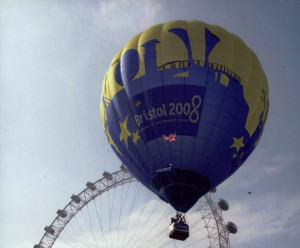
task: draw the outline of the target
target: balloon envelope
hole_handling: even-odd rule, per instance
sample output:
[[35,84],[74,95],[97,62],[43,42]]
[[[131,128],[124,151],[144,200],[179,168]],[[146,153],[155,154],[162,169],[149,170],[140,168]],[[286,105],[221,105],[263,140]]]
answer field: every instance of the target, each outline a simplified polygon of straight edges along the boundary
[[186,212],[199,198],[222,182],[238,169],[254,149],[260,139],[268,113],[268,86],[266,77],[254,52],[239,38],[220,27],[197,21],[174,21],[154,26],[132,38],[115,56],[104,78],[100,107],[103,126],[110,145],[122,162],[138,180],[164,200],[172,205],[177,211]]

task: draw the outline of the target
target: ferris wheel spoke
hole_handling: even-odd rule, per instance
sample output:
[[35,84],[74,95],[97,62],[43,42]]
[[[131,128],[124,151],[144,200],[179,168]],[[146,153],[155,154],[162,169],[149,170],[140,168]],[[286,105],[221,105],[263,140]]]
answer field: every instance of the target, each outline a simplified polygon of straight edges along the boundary
[[[85,215],[82,209],[80,212],[80,214],[84,221],[86,226],[89,230],[89,237],[86,239],[89,241],[89,245],[90,247],[94,247],[96,248],[97,246],[94,235],[94,231],[92,227],[90,222],[89,222],[87,217]],[[87,209],[86,207],[85,209]]]
[[[102,201],[103,203],[103,198],[102,193],[99,197],[97,202],[95,201],[93,202],[95,202],[97,218],[98,222],[100,226],[100,237],[104,237],[105,235],[105,229],[103,225],[104,224],[103,221],[104,217],[103,216],[103,208]],[[103,239],[102,242],[102,243],[105,248],[106,244],[106,239]],[[97,210],[100,210],[100,214],[99,216],[99,211]],[[99,204],[99,208],[98,206]]]
[[103,233],[103,229],[101,220],[99,214],[97,205],[95,201],[95,199],[93,199],[94,208],[96,212],[97,220],[97,224],[98,222],[100,229],[102,235]]
[[128,245],[130,241],[131,242],[133,246],[134,242],[141,232],[142,229],[145,224],[144,220],[142,219],[146,208],[146,206],[148,206],[149,201],[151,194],[151,192],[147,192],[147,193],[143,202],[142,208],[141,206],[140,209],[136,219],[134,220],[135,224],[132,229],[131,232],[130,237],[127,243]]
[[[110,195],[111,191],[109,191],[107,192],[108,198],[108,203],[109,209],[108,207],[109,213],[109,222],[108,237],[108,247],[111,247],[112,239],[111,234],[112,236],[111,232],[112,218],[113,207],[115,205],[113,204],[114,200],[114,193],[112,199],[112,205],[111,202]],[[115,194],[115,191],[114,192]]]
[[76,222],[78,227],[81,234],[79,237],[81,237],[83,241],[90,245],[89,237],[86,237],[86,234],[81,224],[80,225],[80,221],[78,221],[78,218],[75,214],[74,218],[75,222]]
[[[169,227],[165,228],[164,229],[157,232],[158,234],[154,236],[151,237],[151,236],[142,243],[141,246],[136,246],[139,247],[147,247],[148,244],[154,241],[158,241],[156,240],[163,235],[168,228]],[[157,233],[152,231],[154,230],[158,227],[161,222],[161,220],[167,216],[166,210],[162,204],[162,207],[164,210],[157,220],[158,220],[153,226],[147,233]]]
[[153,247],[151,246],[157,243],[157,242],[161,242],[160,240],[163,236],[164,234],[165,236],[167,229],[168,231],[168,227],[166,228],[160,229],[158,233],[156,235],[152,236],[151,236],[144,242],[139,246],[137,246],[141,248],[144,247]]
[[[76,237],[80,237],[82,234],[83,233],[79,230],[78,232],[78,228],[76,228],[72,222],[70,222],[67,229],[64,230],[64,236],[67,236],[68,239],[75,244],[77,244],[81,246],[79,242],[78,244],[78,241],[73,238],[73,236]],[[72,233],[75,233],[75,235],[72,235],[68,233],[69,229]],[[58,237],[61,239],[63,239],[60,236]],[[78,225],[79,224],[75,225],[78,226]]]
[[98,242],[97,241],[96,234],[97,232],[95,230],[91,216],[90,209],[89,210],[89,206],[87,203],[86,209],[87,209],[89,224],[90,222],[90,227],[93,239],[94,239],[95,244],[95,248],[98,248],[99,246]]
[[64,236],[68,236],[65,238],[59,236],[58,238],[58,242],[60,242],[64,244],[64,247],[77,248],[75,247],[80,248],[82,248],[82,243],[80,243],[73,238],[72,235],[69,234],[67,230],[64,231]]
[[[141,230],[140,228],[139,230],[139,234],[147,233],[145,234],[149,233],[149,231],[145,232],[144,230],[146,226],[148,226],[149,221],[153,220],[152,219],[151,217],[152,217],[155,211],[156,210],[161,208],[158,207],[162,204],[160,203],[162,202],[156,201],[157,202],[153,205],[151,210],[146,219],[142,224]],[[137,244],[138,240],[138,238],[141,236],[137,235],[136,234],[136,239],[134,239],[132,243],[135,244]]]
[[123,213],[126,199],[126,197],[129,191],[131,184],[127,184],[127,188],[125,194],[123,194],[123,183],[122,185],[122,189],[121,194],[120,205],[119,210],[120,208],[119,215],[116,229],[118,230],[117,233],[117,237],[115,242],[116,246],[117,247],[118,247],[120,236],[120,234],[123,228],[122,229],[121,221],[121,217]]
[[[115,236],[116,236],[114,240],[115,240],[115,241],[112,247],[115,247],[117,244],[116,240],[118,240],[119,234],[120,233],[119,229],[120,225],[120,221],[122,213],[123,207],[122,209],[123,203],[123,196],[124,184],[122,184],[121,187],[120,201],[119,204],[119,212],[118,219],[115,229],[119,231],[117,231],[115,232]],[[128,187],[127,190],[129,189],[129,185],[131,184],[127,184]]]
[[[134,205],[139,197],[139,196],[141,192],[141,187],[140,189],[136,183],[135,188],[135,190],[133,195],[134,197],[132,201],[128,210],[129,212],[126,217],[125,216],[124,222],[121,229],[121,233],[127,233],[129,227],[128,223],[129,224],[131,217],[134,206]],[[127,235],[123,235],[123,237],[121,241],[121,244],[125,244],[124,243],[128,237],[125,236]]]

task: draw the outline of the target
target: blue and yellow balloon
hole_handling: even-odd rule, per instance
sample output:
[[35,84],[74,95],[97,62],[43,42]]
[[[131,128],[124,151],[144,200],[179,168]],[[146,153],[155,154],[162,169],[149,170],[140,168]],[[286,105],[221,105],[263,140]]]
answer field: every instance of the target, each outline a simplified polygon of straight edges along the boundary
[[132,38],[115,56],[104,78],[100,107],[103,124],[109,143],[116,154],[138,180],[162,199],[172,205],[177,211],[187,212],[199,198],[220,184],[237,170],[252,152],[260,139],[268,113],[268,86],[265,74],[255,54],[241,39],[218,26],[208,24],[198,21],[174,21],[154,26]]

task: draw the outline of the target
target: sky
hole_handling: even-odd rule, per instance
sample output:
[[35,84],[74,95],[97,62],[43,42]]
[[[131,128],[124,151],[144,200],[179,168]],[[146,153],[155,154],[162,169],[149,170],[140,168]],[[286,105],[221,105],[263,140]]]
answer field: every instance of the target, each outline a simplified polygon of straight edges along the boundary
[[299,126],[300,114],[298,73],[300,52],[300,2],[296,0],[210,1],[144,1],[126,0],[99,1],[95,0],[79,1],[46,1],[30,0],[26,1],[2,0],[0,6],[0,181],[0,247],[13,248],[31,247],[40,240],[44,233],[43,228],[55,218],[57,209],[66,205],[73,193],[77,194],[84,189],[87,181],[95,181],[101,178],[104,170],[112,172],[119,169],[120,163],[109,146],[102,127],[99,110],[102,81],[114,55],[131,37],[153,25],[173,20],[199,20],[209,23],[219,25],[242,38],[257,55],[266,74],[269,84],[270,110],[264,133],[256,149],[239,170],[219,186],[216,197],[223,196],[231,205],[230,211],[223,217],[236,223],[239,229],[238,234],[230,237],[232,247],[298,247],[300,240],[299,234],[300,222],[300,147],[300,130]]

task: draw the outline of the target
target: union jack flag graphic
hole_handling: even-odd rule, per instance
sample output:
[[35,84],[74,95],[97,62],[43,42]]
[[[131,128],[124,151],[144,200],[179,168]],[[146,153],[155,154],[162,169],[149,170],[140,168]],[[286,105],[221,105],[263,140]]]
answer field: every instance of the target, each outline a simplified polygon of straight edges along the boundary
[[175,142],[176,133],[172,134],[169,134],[169,136],[163,135],[162,134],[163,140],[163,141],[167,142],[171,142],[169,143],[174,142]]

